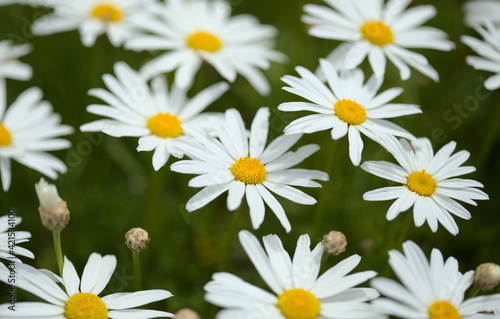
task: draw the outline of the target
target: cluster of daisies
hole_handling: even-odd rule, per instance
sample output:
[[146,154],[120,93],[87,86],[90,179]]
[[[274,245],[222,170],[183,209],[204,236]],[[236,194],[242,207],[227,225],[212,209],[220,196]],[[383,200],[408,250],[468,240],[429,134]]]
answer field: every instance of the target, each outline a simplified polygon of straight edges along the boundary
[[[348,135],[350,161],[367,172],[401,185],[372,190],[362,196],[367,201],[395,200],[386,213],[389,221],[412,207],[414,223],[418,228],[426,222],[434,233],[440,224],[454,236],[460,231],[453,216],[469,220],[471,214],[459,201],[474,205],[476,200],[487,200],[482,184],[474,180],[458,178],[475,170],[473,166],[462,166],[470,156],[468,151],[455,152],[456,142],[450,142],[435,153],[428,138],[418,138],[389,119],[423,113],[418,105],[391,102],[404,92],[396,87],[381,91],[388,61],[398,69],[402,80],[409,80],[412,68],[437,82],[440,76],[424,56],[412,49],[452,50],[455,46],[442,30],[422,25],[437,14],[432,5],[410,6],[412,0],[325,0],[328,6],[305,4],[302,18],[311,36],[342,42],[327,57],[319,60],[319,68],[313,72],[301,66],[296,67],[297,76],[284,75],[285,90],[302,99],[280,104],[277,109],[286,112],[304,111],[313,113],[290,122],[282,134],[268,143],[270,110],[266,107],[259,108],[248,128],[238,110],[230,108],[223,113],[205,112],[208,107],[218,101],[240,74],[260,95],[269,95],[271,88],[263,73],[274,63],[286,63],[286,56],[272,48],[277,30],[248,15],[231,16],[231,6],[223,0],[71,0],[19,0],[7,2],[49,7],[53,11],[32,23],[32,34],[43,35],[78,29],[84,46],[92,46],[99,35],[106,34],[112,45],[135,51],[153,51],[156,55],[138,70],[121,61],[114,64],[114,73],[102,76],[106,88],[92,88],[88,94],[102,100],[102,104],[88,105],[87,111],[103,118],[81,125],[80,130],[86,132],[102,132],[114,137],[138,137],[137,151],[153,151],[152,162],[155,172],[166,165],[172,155],[176,160],[170,167],[171,171],[195,175],[187,186],[202,189],[185,204],[189,212],[200,209],[227,191],[227,210],[234,211],[246,200],[253,229],[258,229],[264,220],[267,205],[288,233],[292,226],[276,195],[302,205],[314,205],[317,200],[298,188],[318,187],[330,178],[326,172],[295,167],[320,149],[316,143],[293,148],[303,135],[330,129],[333,141]],[[500,294],[464,299],[465,292],[473,284],[473,271],[462,274],[454,257],[445,260],[440,250],[434,249],[429,260],[415,243],[408,241],[403,244],[403,252],[389,251],[389,263],[402,284],[386,278],[377,278],[374,271],[351,273],[360,262],[360,256],[351,256],[319,275],[324,247],[320,242],[311,251],[309,235],[300,236],[293,258],[289,255],[276,235],[264,236],[262,246],[251,232],[242,229],[239,234],[240,243],[271,292],[252,285],[229,273],[216,273],[205,287],[207,301],[225,309],[218,312],[217,318],[264,318],[297,319],[342,318],[385,318],[389,315],[404,318],[456,319],[465,318],[499,318]],[[0,221],[0,257],[18,261],[15,268],[17,286],[47,301],[17,303],[15,313],[5,304],[0,306],[0,318],[153,318],[174,316],[167,312],[132,308],[171,297],[171,292],[159,289],[99,296],[111,278],[117,262],[116,257],[91,254],[80,279],[72,263],[65,257],[60,275],[23,264],[14,254],[34,258],[26,249],[8,250],[8,232],[21,221],[16,218],[11,226],[4,216]],[[7,80],[30,80],[33,70],[18,59],[31,52],[32,47],[1,41],[0,46],[0,170],[3,190],[8,191],[11,181],[11,159],[54,179],[66,170],[65,164],[48,152],[70,148],[70,142],[59,137],[73,133],[73,128],[64,124],[37,88],[30,88],[20,95],[10,107],[6,107]],[[480,56],[467,56],[467,63],[477,69],[496,73],[484,83],[491,91],[500,87],[500,1],[471,0],[465,4],[466,23],[482,36],[483,40],[464,35],[461,40]],[[210,64],[223,79],[192,96],[188,93],[203,62]],[[393,156],[398,164],[384,161],[362,161],[363,136],[379,144]],[[0,263],[0,280],[8,284],[11,268]],[[367,80],[359,65],[367,59],[373,73]],[[28,240],[30,233],[17,231],[17,243]],[[174,81],[169,86],[166,75],[175,71]],[[371,279],[371,288],[356,287]],[[51,188],[43,182],[39,188]]]

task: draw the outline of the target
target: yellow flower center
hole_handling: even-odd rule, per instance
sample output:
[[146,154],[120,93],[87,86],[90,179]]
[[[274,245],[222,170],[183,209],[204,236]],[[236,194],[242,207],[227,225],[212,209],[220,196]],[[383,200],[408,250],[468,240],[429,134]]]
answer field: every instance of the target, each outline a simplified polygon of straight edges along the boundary
[[92,11],[92,15],[96,18],[106,21],[112,22],[116,22],[121,20],[123,15],[123,12],[116,5],[107,3],[102,3],[95,6]]
[[7,128],[0,123],[0,147],[3,146],[9,146],[11,143],[11,135]]
[[177,116],[167,113],[158,113],[150,118],[147,123],[147,126],[151,133],[160,137],[165,138],[175,138],[182,134],[183,131],[181,127],[182,122]]
[[211,52],[215,52],[219,50],[222,46],[221,40],[215,35],[211,33],[202,31],[196,32],[188,36],[187,41],[188,46],[195,50],[201,50]]
[[318,317],[320,310],[320,303],[318,299],[311,292],[298,288],[293,289],[285,290],[278,298],[277,306],[281,311],[285,318],[290,319],[314,319]]
[[436,301],[430,306],[428,311],[429,317],[429,319],[461,319],[461,316],[456,308],[451,304],[447,301]]
[[353,125],[358,125],[363,123],[366,121],[367,115],[364,107],[356,102],[351,100],[344,99],[336,102],[334,106],[335,114],[339,119],[348,124]]
[[406,186],[412,191],[422,196],[431,196],[436,189],[437,184],[431,175],[426,173],[424,168],[424,170],[420,172],[416,172],[408,176]]
[[394,40],[392,31],[390,27],[384,23],[380,21],[369,21],[364,23],[361,29],[361,33],[366,40],[374,44],[379,46],[383,46],[392,43]]
[[234,163],[231,168],[231,172],[234,176],[235,180],[240,181],[246,184],[259,184],[265,181],[266,177],[266,171],[263,164],[258,159],[247,156],[241,158]]
[[77,293],[69,298],[65,305],[65,310],[64,314],[66,318],[71,319],[108,319],[108,311],[104,302],[96,295],[89,293]]

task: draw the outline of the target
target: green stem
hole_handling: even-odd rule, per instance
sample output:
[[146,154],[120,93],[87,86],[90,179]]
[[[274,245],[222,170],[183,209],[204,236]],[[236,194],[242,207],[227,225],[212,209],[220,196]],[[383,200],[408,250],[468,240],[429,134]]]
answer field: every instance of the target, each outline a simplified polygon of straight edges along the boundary
[[476,297],[480,291],[480,290],[476,282],[474,282],[473,286],[467,298],[468,299]]
[[330,256],[330,254],[325,251],[323,254],[321,264],[320,269],[322,269],[325,263]]
[[490,124],[485,127],[489,127],[487,133],[483,139],[480,150],[479,150],[476,162],[476,166],[479,172],[484,165],[485,165],[490,155],[493,148],[495,142],[498,137],[499,129],[500,131],[500,126],[497,124],[500,120],[500,107],[497,107],[494,113],[490,119]]
[[397,246],[395,247],[400,247],[403,243],[403,242],[407,237],[408,232],[410,227],[412,224],[413,215],[409,212],[407,212],[407,215],[403,225],[403,228],[398,237],[397,242]]
[[138,291],[142,289],[141,286],[141,279],[140,260],[140,252],[134,251],[132,251],[133,263],[133,268],[135,284],[136,291]]
[[[407,238],[407,235],[410,227],[412,223],[413,215],[409,212],[406,213],[405,221],[404,221],[402,226],[401,231],[397,237],[396,244],[393,246],[389,245],[389,247],[384,251],[386,252],[390,249],[396,248],[396,249],[400,250],[404,240]],[[386,260],[384,256],[385,264],[386,262],[384,269],[378,274],[381,276],[389,277],[390,275],[390,269],[391,269],[390,265]]]
[[222,255],[220,261],[219,267],[219,271],[223,271],[226,269],[227,261],[228,257],[232,242],[233,243],[236,231],[239,218],[239,213],[241,209],[239,208],[233,212],[233,217],[230,228],[229,229],[227,234],[226,241],[223,248]]
[[[326,182],[323,190],[322,191],[315,210],[314,229],[312,238],[315,239],[320,235],[322,224],[323,226],[323,217],[326,205],[327,199],[331,196],[330,191],[330,184],[332,183]],[[330,152],[326,163],[324,172],[328,173],[330,175],[333,168],[334,159],[338,149],[342,141],[335,141],[330,149]]]
[[53,240],[56,257],[57,262],[60,276],[62,277],[64,263],[62,251],[61,246],[61,241],[60,237],[61,231],[53,231]]

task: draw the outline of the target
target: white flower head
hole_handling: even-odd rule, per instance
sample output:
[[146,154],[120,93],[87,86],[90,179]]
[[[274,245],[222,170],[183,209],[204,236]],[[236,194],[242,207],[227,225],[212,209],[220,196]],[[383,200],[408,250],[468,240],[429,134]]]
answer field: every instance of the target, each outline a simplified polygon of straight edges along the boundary
[[317,202],[314,198],[295,188],[295,186],[312,187],[322,187],[319,183],[312,181],[315,179],[324,181],[328,180],[328,175],[322,171],[291,168],[319,150],[319,146],[314,144],[304,145],[294,152],[288,150],[301,138],[300,134],[288,136],[284,135],[277,138],[266,147],[269,127],[269,117],[270,113],[268,108],[260,108],[257,113],[252,123],[249,138],[246,131],[244,123],[239,112],[233,108],[226,111],[224,120],[213,118],[214,125],[217,138],[211,136],[206,133],[187,126],[182,127],[191,134],[196,140],[180,139],[174,144],[193,160],[181,160],[171,165],[171,169],[176,172],[199,175],[189,181],[189,187],[204,187],[187,202],[186,209],[190,212],[201,208],[226,191],[228,191],[227,204],[228,209],[232,211],[239,207],[245,195],[249,206],[252,224],[255,229],[261,226],[264,219],[265,208],[264,203],[268,205],[277,217],[288,233],[292,228],[283,208],[271,191],[296,203],[307,205],[312,205]]
[[0,258],[10,261],[22,262],[14,255],[22,256],[34,259],[34,254],[30,251],[24,247],[20,247],[19,244],[29,241],[29,239],[31,236],[30,232],[24,231],[18,231],[16,228],[22,221],[21,217],[14,216],[10,215],[0,216]]
[[[6,78],[18,80],[30,80],[32,76],[32,68],[27,64],[18,61],[18,57],[19,58],[31,52],[32,48],[31,44],[14,45],[9,41],[5,40],[0,42],[0,82],[4,81],[5,77]],[[5,85],[1,82],[0,85]]]
[[47,209],[50,210],[54,209],[62,200],[59,195],[56,186],[45,181],[42,177],[39,182],[35,184],[35,190],[41,205]]
[[500,26],[494,26],[492,22],[486,20],[485,27],[475,25],[474,29],[483,37],[484,41],[475,38],[470,36],[462,36],[460,39],[480,56],[467,56],[465,61],[475,69],[493,72],[495,74],[489,77],[484,83],[485,87],[490,90],[495,90],[500,88]]
[[271,61],[281,62],[285,60],[285,55],[271,49],[274,37],[277,32],[275,28],[271,26],[260,25],[255,17],[248,15],[230,16],[231,10],[230,4],[225,1],[215,1],[195,0],[191,1],[173,0],[166,0],[164,5],[158,5],[153,12],[139,16],[134,20],[136,24],[152,34],[144,34],[127,41],[124,47],[135,50],[168,50],[144,65],[141,71],[145,76],[150,77],[177,69],[175,80],[180,87],[189,87],[193,80],[203,61],[209,62],[228,82],[234,82],[238,73],[246,78],[255,89],[261,94],[268,94],[270,90],[269,84],[259,69],[268,69]]
[[39,182],[35,184],[35,189],[40,202],[39,211],[42,222],[43,225],[50,230],[55,231],[60,231],[65,228],[70,218],[70,214],[66,202],[59,197],[56,185],[47,183],[42,177]]
[[420,227],[427,221],[432,231],[436,232],[439,222],[451,233],[455,235],[460,231],[451,214],[463,219],[470,219],[471,215],[457,200],[476,206],[475,200],[485,200],[489,199],[487,194],[476,188],[484,186],[476,180],[455,178],[455,177],[473,172],[475,168],[471,166],[461,166],[469,157],[470,153],[466,151],[460,151],[452,155],[457,143],[452,141],[441,148],[435,155],[430,142],[427,138],[420,138],[411,145],[405,140],[398,141],[395,137],[385,137],[383,141],[384,146],[396,159],[400,166],[386,161],[366,161],[360,167],[369,173],[404,185],[387,187],[367,192],[362,196],[364,200],[373,201],[396,200],[390,207],[386,216],[388,220],[392,220],[400,214],[413,206],[413,215],[415,226]]
[[418,6],[406,9],[412,0],[389,0],[384,4],[384,0],[325,0],[332,8],[310,4],[303,7],[306,14],[302,18],[303,23],[313,25],[309,30],[309,34],[316,37],[336,40],[345,41],[331,53],[328,59],[339,59],[343,68],[354,69],[367,57],[374,72],[378,77],[384,77],[387,58],[399,69],[401,79],[406,80],[411,76],[409,65],[437,82],[439,78],[438,72],[428,63],[426,57],[409,49],[418,48],[433,49],[448,51],[454,48],[454,44],[446,39],[447,35],[439,29],[420,26],[436,14],[436,8],[430,5]]
[[191,99],[186,98],[187,90],[178,88],[174,84],[169,93],[167,83],[164,77],[158,77],[152,80],[150,87],[142,76],[123,62],[117,62],[114,67],[116,77],[106,74],[103,79],[109,90],[99,89],[90,89],[89,94],[103,100],[107,105],[91,105],[87,107],[87,112],[111,118],[95,121],[81,126],[81,131],[100,131],[115,137],[129,136],[134,137],[140,137],[137,149],[139,151],[154,151],[153,160],[153,169],[158,170],[165,165],[171,155],[180,158],[184,153],[171,142],[177,138],[186,136],[181,124],[187,124],[204,129],[210,129],[207,125],[207,113],[200,114],[205,108],[219,98],[230,87],[227,83],[221,82],[206,88]]
[[70,1],[46,0],[40,0],[40,5],[45,5],[53,8],[54,12],[40,18],[34,21],[32,27],[33,34],[38,35],[45,35],[78,29],[80,33],[82,42],[87,47],[93,46],[98,36],[105,33],[113,46],[120,46],[129,38],[138,32],[138,28],[133,25],[131,21],[135,16],[146,10],[148,4],[154,0],[74,0]]
[[496,24],[500,24],[500,0],[472,0],[467,2],[463,6],[463,10],[465,14],[465,24],[472,27],[478,24],[483,24],[487,21],[490,21]]
[[[116,267],[116,257],[111,255],[102,256],[96,253],[91,253],[80,280],[73,263],[65,257],[62,278],[46,270],[42,271],[25,264],[16,265],[15,286],[33,294],[47,302],[17,302],[15,306],[15,312],[8,308],[10,304],[0,304],[0,318],[41,318],[68,319],[97,318],[101,319],[158,318],[173,317],[173,314],[162,311],[143,309],[131,309],[150,303],[166,299],[172,296],[170,292],[159,289],[139,291],[131,293],[115,293],[101,297],[97,296],[103,291],[110,280]],[[0,263],[0,280],[7,283],[9,270]]]
[[247,319],[254,318],[287,319],[354,318],[362,319],[367,318],[386,318],[378,313],[368,302],[378,297],[378,293],[375,289],[355,287],[376,275],[375,271],[364,271],[348,275],[359,263],[361,259],[357,254],[345,259],[319,276],[323,247],[320,242],[311,251],[309,235],[303,235],[299,238],[293,259],[289,255],[284,249],[280,238],[275,235],[268,235],[263,237],[265,251],[256,237],[247,231],[240,231],[239,236],[240,242],[251,261],[262,278],[271,289],[272,293],[244,281],[238,277],[229,273],[216,273],[205,287],[206,293],[205,297],[207,301],[223,308],[216,316],[217,319],[230,318]]
[[56,157],[46,152],[69,148],[71,143],[64,139],[57,138],[58,136],[70,134],[74,131],[70,126],[60,124],[61,120],[60,116],[52,111],[52,107],[48,101],[42,101],[42,92],[39,88],[33,87],[23,92],[6,111],[6,97],[5,86],[0,83],[0,172],[4,192],[9,189],[11,182],[11,159],[35,170],[53,179],[57,178],[58,172],[65,173],[67,169],[66,165]]
[[[458,319],[465,319],[482,318],[481,313],[493,311],[500,303],[500,294],[476,297],[465,300],[465,292],[473,283],[473,270],[463,274],[458,270],[458,261],[451,256],[445,261],[439,249],[433,249],[429,262],[420,247],[411,241],[403,243],[403,254],[395,250],[389,252],[389,264],[403,285],[386,278],[376,278],[371,281],[371,286],[385,296],[371,302],[386,314],[400,318]],[[485,314],[484,318],[496,318]]]
[[295,68],[302,78],[287,75],[281,79],[291,87],[284,87],[284,90],[305,98],[311,102],[293,102],[283,103],[277,108],[282,111],[310,111],[318,114],[309,115],[293,121],[285,128],[285,134],[310,133],[331,129],[331,138],[336,140],[348,134],[349,144],[349,156],[354,165],[359,165],[363,148],[362,133],[373,140],[378,141],[378,137],[382,135],[389,135],[415,139],[412,134],[395,124],[384,119],[391,118],[412,114],[421,113],[420,108],[415,105],[395,103],[388,103],[404,91],[400,88],[391,88],[379,94],[377,92],[382,84],[383,79],[373,75],[364,85],[364,73],[359,69],[337,71],[329,61],[321,60],[321,69],[327,78],[328,86],[308,70],[302,67]]

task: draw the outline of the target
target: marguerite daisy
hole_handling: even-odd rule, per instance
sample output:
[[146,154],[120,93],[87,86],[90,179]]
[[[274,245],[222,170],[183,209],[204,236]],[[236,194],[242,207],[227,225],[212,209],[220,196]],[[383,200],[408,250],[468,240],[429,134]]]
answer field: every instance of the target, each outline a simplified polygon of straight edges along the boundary
[[19,244],[26,242],[31,238],[31,234],[26,231],[17,231],[16,226],[20,224],[22,219],[19,217],[11,215],[0,216],[0,258],[6,259],[10,261],[20,261],[13,255],[26,256],[24,257],[34,258],[34,254],[27,249],[19,246]]
[[228,82],[234,82],[238,73],[244,76],[260,94],[268,94],[270,90],[269,84],[259,69],[268,69],[271,61],[281,62],[285,60],[285,55],[271,49],[273,38],[277,32],[275,27],[260,25],[254,17],[249,15],[230,16],[231,10],[229,3],[222,1],[215,1],[195,0],[191,1],[173,0],[166,0],[164,5],[158,6],[155,11],[133,19],[136,24],[152,34],[145,34],[133,38],[125,44],[126,48],[137,50],[169,50],[145,64],[141,71],[145,75],[149,77],[177,69],[175,80],[180,87],[189,87],[195,75],[203,61],[209,62]]
[[486,21],[485,24],[486,27],[476,26],[473,28],[483,37],[484,41],[482,41],[470,36],[462,36],[461,40],[473,50],[481,56],[467,56],[465,61],[475,69],[489,71],[495,73],[484,82],[485,87],[490,90],[494,90],[500,88],[500,26],[494,26],[491,21]]
[[117,78],[107,74],[102,77],[110,92],[100,89],[90,89],[89,94],[103,100],[107,105],[91,105],[86,109],[91,113],[104,116],[112,119],[98,120],[81,126],[81,131],[101,131],[109,135],[117,137],[127,136],[140,137],[137,151],[148,151],[155,150],[153,157],[153,168],[158,171],[167,161],[171,154],[177,157],[182,157],[183,153],[171,141],[186,134],[180,125],[184,123],[203,128],[207,127],[206,114],[200,114],[205,108],[221,96],[229,87],[228,83],[220,82],[204,90],[191,99],[186,99],[187,90],[172,86],[170,93],[165,78],[159,77],[152,79],[151,89],[143,78],[126,64],[122,62],[117,62],[114,68]]
[[[105,289],[116,267],[116,257],[111,255],[102,256],[94,252],[90,256],[80,279],[72,263],[65,257],[63,272],[61,278],[47,270],[41,271],[25,264],[16,265],[15,286],[27,291],[48,302],[16,302],[14,306],[15,312],[8,308],[11,304],[0,304],[0,318],[21,318],[25,319],[34,318],[69,319],[94,318],[99,319],[158,318],[173,317],[173,314],[162,311],[142,309],[130,309],[165,299],[173,296],[169,291],[159,289],[139,291],[131,293],[116,293],[101,297],[97,296]],[[5,266],[0,265],[0,280],[7,283],[9,271]],[[61,283],[64,289],[57,284]]]
[[430,263],[421,249],[414,242],[408,241],[403,244],[404,255],[395,249],[389,252],[389,264],[403,285],[386,278],[376,278],[371,281],[371,285],[387,298],[379,298],[371,303],[386,314],[400,318],[457,319],[490,318],[498,318],[490,314],[489,316],[482,312],[492,312],[500,303],[500,294],[476,297],[464,300],[466,290],[472,285],[474,271],[470,271],[464,274],[460,273],[457,260],[450,256],[445,262],[439,249],[432,249]]
[[294,152],[288,151],[299,139],[302,135],[279,136],[265,148],[268,135],[270,113],[268,108],[260,108],[257,113],[252,123],[249,138],[246,131],[244,123],[239,112],[233,108],[226,111],[224,121],[217,119],[213,119],[217,139],[204,132],[192,128],[187,125],[182,127],[196,139],[194,140],[179,139],[175,142],[176,146],[192,159],[179,161],[171,165],[171,170],[187,174],[200,174],[189,182],[190,187],[204,187],[187,202],[186,209],[190,212],[198,209],[204,206],[224,192],[228,190],[227,205],[228,209],[232,211],[239,207],[245,194],[249,207],[252,224],[255,229],[261,225],[264,219],[265,208],[264,202],[271,208],[287,232],[292,229],[283,208],[269,190],[298,204],[311,205],[317,203],[314,198],[292,186],[315,187],[322,187],[312,179],[327,181],[329,176],[320,170],[290,169],[319,150],[319,146],[314,144],[304,145]]
[[413,212],[414,222],[417,227],[421,227],[426,220],[434,233],[438,227],[438,221],[451,233],[455,235],[460,231],[450,213],[464,219],[471,219],[470,213],[455,200],[462,201],[472,205],[476,205],[475,200],[488,200],[488,195],[475,187],[484,187],[481,183],[468,179],[452,178],[475,171],[475,167],[467,166],[460,166],[468,159],[470,152],[462,151],[452,155],[457,143],[453,141],[447,144],[434,155],[431,143],[427,138],[421,138],[410,145],[405,139],[400,142],[393,137],[385,137],[382,144],[396,159],[400,166],[384,161],[366,161],[360,167],[368,172],[383,178],[399,183],[404,185],[387,187],[367,192],[363,195],[363,199],[369,201],[379,201],[397,199],[390,207],[386,216],[388,220],[392,220],[405,211],[414,206]]
[[57,179],[57,172],[65,173],[67,168],[64,163],[46,151],[60,150],[70,147],[71,142],[56,137],[73,133],[73,128],[66,125],[60,125],[61,117],[57,114],[52,112],[52,107],[48,101],[42,101],[42,91],[38,88],[31,88],[23,92],[6,111],[6,97],[5,86],[0,83],[0,172],[4,192],[9,189],[11,181],[11,159],[31,168],[53,179]]
[[40,5],[45,5],[53,8],[54,12],[40,18],[34,21],[32,27],[33,34],[38,35],[45,35],[78,29],[80,33],[82,42],[87,47],[93,46],[97,37],[105,32],[113,46],[120,46],[131,36],[138,32],[137,28],[130,22],[133,17],[146,10],[146,7],[154,0],[87,0],[55,1],[39,0]]
[[313,319],[330,318],[334,319],[347,318],[386,318],[376,313],[376,309],[366,302],[378,297],[379,293],[375,289],[367,288],[357,288],[356,286],[375,276],[375,271],[366,271],[348,275],[359,263],[361,259],[358,255],[354,255],[340,262],[318,277],[320,269],[323,250],[323,244],[319,242],[311,252],[310,245],[310,239],[308,235],[303,235],[299,238],[293,259],[289,255],[284,249],[281,241],[277,235],[268,235],[263,238],[265,252],[257,238],[248,231],[241,231],[239,235],[240,243],[262,278],[271,289],[273,293],[267,291],[246,282],[236,276],[229,273],[216,273],[205,287],[206,292],[205,299],[209,302],[221,307],[226,308],[216,315],[217,319],[232,318],[246,319],[255,318],[282,319]]
[[281,79],[290,86],[283,89],[307,99],[311,102],[293,102],[283,103],[277,108],[282,111],[311,111],[319,114],[309,115],[291,122],[285,129],[285,134],[310,133],[331,129],[331,138],[336,140],[348,134],[349,140],[349,153],[352,163],[357,166],[360,162],[363,145],[360,133],[376,141],[378,136],[386,134],[414,139],[413,135],[397,125],[383,119],[392,118],[409,114],[422,113],[417,105],[387,103],[402,93],[402,88],[392,88],[376,95],[384,80],[373,75],[365,85],[363,72],[359,69],[338,72],[328,60],[321,60],[321,69],[328,81],[329,88],[312,73],[303,67],[296,67],[297,72],[303,77],[286,76]]
[[[18,58],[23,56],[31,52],[31,45],[27,44],[19,45],[12,45],[9,41],[5,40],[0,42],[0,81],[3,82],[3,79],[7,78],[19,80],[27,80],[31,79],[32,75],[32,68],[28,65],[17,60]],[[0,85],[4,85],[1,82]]]
[[390,0],[384,5],[384,0],[324,0],[334,9],[311,4],[304,6],[304,10],[307,14],[302,17],[303,22],[312,25],[308,32],[311,36],[342,41],[346,41],[346,45],[341,45],[331,53],[330,57],[337,57],[340,52],[343,68],[354,69],[368,56],[369,62],[375,74],[380,77],[384,76],[387,58],[399,69],[401,78],[405,80],[409,78],[410,73],[409,65],[437,82],[440,76],[423,55],[409,50],[415,48],[424,48],[448,51],[454,48],[454,44],[446,39],[447,35],[443,31],[429,27],[421,27],[421,24],[433,17],[436,13],[436,9],[432,5],[418,6],[405,10],[412,0]]
[[488,20],[496,24],[500,23],[500,0],[473,0],[465,3],[463,7],[465,14],[465,24],[472,27],[478,24],[484,24]]

